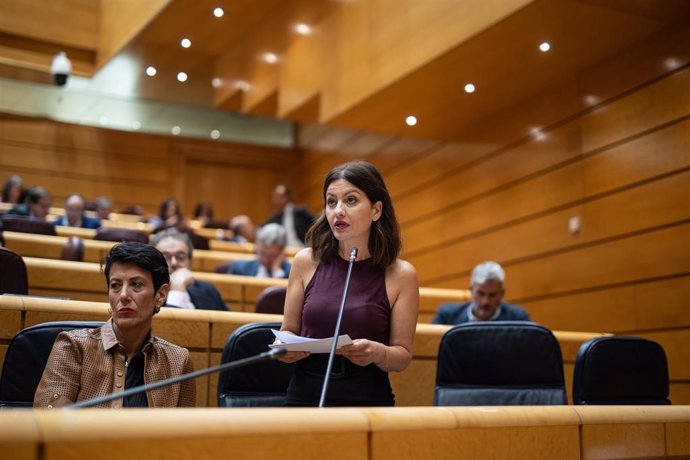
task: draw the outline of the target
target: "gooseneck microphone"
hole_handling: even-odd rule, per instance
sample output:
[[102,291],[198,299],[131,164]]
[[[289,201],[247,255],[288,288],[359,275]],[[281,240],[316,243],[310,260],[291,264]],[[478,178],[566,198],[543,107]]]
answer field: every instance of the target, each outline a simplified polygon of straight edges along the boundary
[[213,373],[226,371],[261,362],[276,359],[287,352],[285,349],[275,348],[268,351],[249,357],[181,375],[158,381],[130,388],[124,391],[77,402],[62,408],[67,409],[72,409],[89,407],[108,402],[143,392],[146,392],[163,387],[175,384]]
[[319,406],[321,408],[325,406],[325,401],[333,363],[339,334],[341,321],[343,314],[347,293],[353,265],[356,259],[358,252],[358,248],[354,247],[350,250],[349,263],[347,272],[341,301],[336,323],[333,340],[329,354],[326,371],[323,384],[318,408]]

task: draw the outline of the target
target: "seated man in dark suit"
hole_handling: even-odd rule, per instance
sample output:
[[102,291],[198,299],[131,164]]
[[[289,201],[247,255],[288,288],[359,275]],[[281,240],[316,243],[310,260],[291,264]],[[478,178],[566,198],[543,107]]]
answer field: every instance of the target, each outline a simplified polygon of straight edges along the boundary
[[225,311],[229,310],[216,287],[207,281],[195,280],[193,274],[190,269],[193,252],[193,246],[188,235],[174,228],[170,228],[159,232],[152,236],[151,243],[164,255],[169,267],[170,277],[170,290],[166,299],[165,306],[194,309],[220,310]]
[[242,260],[233,262],[228,269],[228,274],[251,276],[263,278],[288,278],[291,267],[291,264],[285,259],[286,231],[280,224],[271,223],[263,226],[257,233],[255,245],[257,256],[255,259]]
[[59,226],[81,227],[82,228],[96,229],[101,226],[100,219],[93,217],[86,216],[84,213],[86,204],[85,200],[80,194],[72,194],[67,197],[64,204],[65,215],[58,218],[53,222],[54,225]]
[[501,266],[497,262],[487,261],[478,265],[473,269],[470,288],[473,301],[462,304],[449,304],[441,305],[432,321],[435,324],[446,324],[455,325],[467,322],[478,321],[499,321],[510,320],[531,321],[528,313],[521,307],[502,302],[505,291],[504,287],[505,273]]
[[13,206],[7,213],[8,215],[12,215],[28,217],[40,220],[45,220],[50,210],[52,203],[52,195],[44,188],[39,186],[28,188],[25,195],[24,202]]
[[272,201],[276,210],[265,224],[274,223],[282,225],[285,229],[287,233],[287,245],[293,247],[304,247],[306,233],[316,217],[305,207],[296,205],[291,202],[291,191],[286,185],[279,185],[273,190]]

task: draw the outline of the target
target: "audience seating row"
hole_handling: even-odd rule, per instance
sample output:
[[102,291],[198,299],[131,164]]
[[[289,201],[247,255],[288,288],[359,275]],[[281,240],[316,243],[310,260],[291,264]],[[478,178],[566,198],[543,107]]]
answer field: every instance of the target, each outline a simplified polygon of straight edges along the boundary
[[[24,257],[28,272],[29,291],[31,295],[95,301],[100,301],[106,298],[106,283],[101,273],[99,264],[93,263],[56,260],[28,257]],[[256,300],[261,292],[269,286],[287,286],[287,279],[261,279],[253,277],[212,273],[195,272],[195,277],[212,283],[217,287],[226,303],[233,311],[253,311]],[[420,288],[420,322],[429,321],[439,304],[450,302],[462,302],[469,298],[469,291],[435,288]]]
[[[253,322],[281,321],[281,315],[164,308],[154,319],[154,334],[189,349],[196,368],[199,369],[219,364],[225,343],[229,335],[242,325]],[[0,296],[0,357],[3,361],[7,346],[12,337],[23,328],[48,321],[103,321],[108,318],[107,303],[72,301],[16,296]],[[415,339],[413,361],[404,373],[391,373],[391,379],[398,405],[407,406],[432,405],[436,376],[436,359],[441,338],[450,327],[418,323]],[[572,382],[573,369],[576,355],[581,344],[587,340],[603,334],[567,332],[554,332],[562,350],[566,382]],[[217,377],[204,377],[197,380],[197,406],[215,406]],[[573,393],[568,389],[568,396]]]

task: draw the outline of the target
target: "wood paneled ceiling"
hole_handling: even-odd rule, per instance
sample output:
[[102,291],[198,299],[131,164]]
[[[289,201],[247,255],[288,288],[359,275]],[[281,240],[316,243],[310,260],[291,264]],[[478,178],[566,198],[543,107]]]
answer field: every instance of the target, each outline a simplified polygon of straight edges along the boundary
[[[0,10],[0,77],[49,82],[49,58],[57,49],[67,49],[74,59],[76,73],[117,80],[123,67],[115,64],[127,61],[129,71],[135,74],[133,93],[141,98],[285,118],[305,123],[381,133],[386,135],[428,138],[440,141],[458,141],[484,119],[575,75],[668,27],[689,24],[690,2],[683,0],[430,0],[159,0],[160,6],[145,13],[151,16],[139,18],[143,26],[131,33],[119,48],[105,52],[96,27],[83,27],[52,35],[41,33],[40,25],[22,26],[21,5],[32,4],[27,0],[6,0]],[[62,27],[72,27],[70,19],[100,21],[101,33],[110,21],[99,2],[83,0],[55,0],[73,13]],[[310,24],[313,34],[303,37],[293,31],[296,23]],[[279,60],[275,65],[261,61],[265,52],[275,53]],[[410,113],[420,121],[412,129],[403,122]],[[537,49],[542,41],[550,41],[552,49],[545,54]],[[468,81],[477,86],[473,94],[466,93],[463,88]],[[180,84],[175,75],[184,70],[189,81]],[[193,41],[189,50],[179,46],[182,37]],[[224,8],[224,17],[216,18],[212,13],[215,7]],[[158,69],[155,77],[145,76],[148,65]],[[34,21],[47,21],[51,16],[39,15]],[[116,0],[132,8],[132,1]]]

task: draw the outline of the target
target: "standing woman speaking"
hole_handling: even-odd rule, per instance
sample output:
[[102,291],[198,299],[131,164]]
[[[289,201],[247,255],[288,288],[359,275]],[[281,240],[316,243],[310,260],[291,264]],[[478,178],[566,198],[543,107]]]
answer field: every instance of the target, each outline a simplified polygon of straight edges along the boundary
[[[419,307],[418,281],[415,269],[411,264],[398,258],[401,247],[400,235],[390,195],[378,170],[370,163],[359,161],[339,165],[326,176],[323,188],[325,209],[307,233],[307,247],[295,256],[289,278],[282,331],[312,338],[325,338],[333,335],[346,276],[350,251],[358,248],[358,257],[353,267],[340,330],[340,334],[349,334],[354,342],[339,349],[333,364],[326,401],[327,406],[393,406],[395,402],[388,376],[389,371],[403,371],[412,360],[412,349]],[[287,406],[314,406],[318,404],[329,355],[290,351],[281,359],[286,362],[298,362],[287,392]]]

